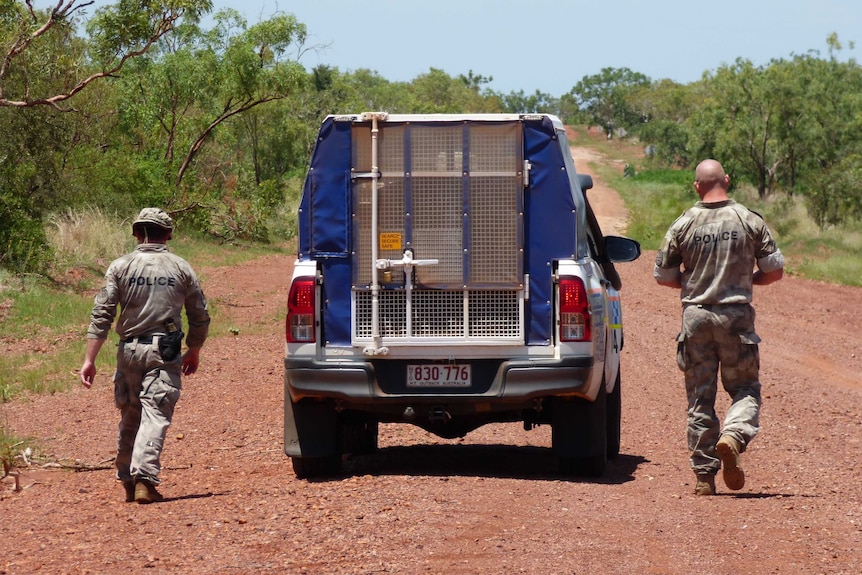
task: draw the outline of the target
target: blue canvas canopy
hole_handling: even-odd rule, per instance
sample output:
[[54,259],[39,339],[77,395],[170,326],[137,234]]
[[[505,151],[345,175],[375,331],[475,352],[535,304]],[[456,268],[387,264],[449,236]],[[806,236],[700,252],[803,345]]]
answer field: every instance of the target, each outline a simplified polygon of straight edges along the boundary
[[[584,201],[562,124],[552,115],[500,115],[460,115],[446,116],[390,115],[385,126],[406,125],[412,127],[438,125],[441,121],[458,122],[469,128],[471,124],[494,122],[520,122],[523,127],[523,157],[530,167],[530,176],[523,193],[523,270],[529,275],[526,344],[545,345],[550,341],[553,327],[553,276],[554,262],[561,259],[581,259],[586,253],[577,253],[578,246],[586,246]],[[299,260],[316,260],[323,275],[323,333],[327,344],[349,345],[351,340],[351,291],[355,275],[352,269],[355,237],[352,215],[354,203],[352,181],[355,175],[352,137],[357,123],[363,123],[360,116],[341,117],[331,116],[324,120],[312,157],[299,210]]]

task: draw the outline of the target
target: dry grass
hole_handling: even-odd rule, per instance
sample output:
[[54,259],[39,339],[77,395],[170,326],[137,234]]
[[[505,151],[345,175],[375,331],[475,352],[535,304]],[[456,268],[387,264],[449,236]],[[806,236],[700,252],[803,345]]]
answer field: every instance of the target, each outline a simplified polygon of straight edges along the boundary
[[119,218],[105,213],[97,208],[86,208],[82,210],[68,210],[64,213],[54,215],[50,218],[46,233],[57,258],[57,263],[61,268],[90,267],[94,266],[103,268],[112,260],[131,250],[135,243],[131,233],[131,226]]

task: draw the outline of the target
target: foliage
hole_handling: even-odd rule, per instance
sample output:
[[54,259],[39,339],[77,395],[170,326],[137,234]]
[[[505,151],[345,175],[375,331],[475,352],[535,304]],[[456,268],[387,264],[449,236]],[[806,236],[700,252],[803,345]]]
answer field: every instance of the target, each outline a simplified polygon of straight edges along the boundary
[[709,79],[712,97],[689,120],[692,137],[693,158],[713,157],[722,159],[725,168],[731,176],[745,179],[757,187],[760,196],[765,198],[772,190],[776,181],[776,173],[783,160],[782,151],[775,138],[777,107],[777,101],[771,97],[770,78],[748,60],[738,59],[733,65],[720,67]]
[[129,251],[134,247],[135,242],[131,234],[130,218],[118,223],[118,216],[112,216],[98,208],[86,207],[79,209],[67,208],[64,212],[53,214],[48,218],[49,224],[46,228],[46,236],[56,258],[56,263],[61,269],[86,268],[97,271],[100,275],[112,260]]
[[585,77],[572,88],[570,94],[580,109],[585,112],[590,123],[601,126],[605,131],[609,139],[614,137],[616,129],[621,128],[629,130],[641,122],[641,116],[629,101],[629,97],[639,87],[649,85],[650,79],[642,74],[626,68],[612,68],[606,67],[598,74]]
[[7,191],[0,183],[0,268],[4,268],[20,274],[31,272],[40,272],[45,270],[49,264],[50,253],[45,242],[44,233],[37,219],[28,216],[34,208],[26,203],[26,198],[16,197],[14,193]]
[[628,98],[629,103],[643,121],[632,128],[635,134],[643,141],[649,143],[650,156],[665,165],[676,167],[688,166],[693,162],[688,149],[688,131],[685,123],[702,105],[701,92],[695,86],[685,86],[669,80],[660,80],[650,84],[637,86],[631,92]]
[[503,111],[513,113],[522,113],[526,114],[535,113],[548,113],[560,116],[562,112],[559,100],[546,93],[541,92],[537,89],[532,95],[526,95],[523,90],[514,92],[507,95],[499,95],[503,106]]
[[90,54],[97,66],[94,70],[82,65],[82,43],[75,35],[76,17],[80,10],[93,3],[79,0],[60,0],[51,10],[36,10],[30,1],[7,1],[0,8],[4,51],[0,72],[0,107],[19,107],[50,106],[60,109],[70,99],[96,81],[111,77],[120,72],[128,60],[144,54],[161,38],[173,30],[176,21],[185,16],[193,18],[212,9],[211,0],[168,0],[143,3],[134,0],[120,0],[116,5],[101,7],[88,25],[90,36]]
[[848,225],[859,218],[858,206],[862,203],[859,162],[862,142],[862,68],[852,59],[840,61],[838,57],[843,48],[835,34],[827,37],[828,57],[824,58],[817,52],[774,60],[765,66],[756,66],[743,58],[705,74],[700,81],[684,86],[664,80],[636,88],[627,95],[627,103],[645,119],[636,129],[637,135],[659,165],[691,168],[703,158],[712,157],[721,161],[735,183],[753,185],[762,201],[780,190],[790,196],[801,195],[820,228]]
[[628,185],[660,185],[644,179],[656,168],[690,168],[705,156],[720,158],[736,184],[752,184],[764,200],[775,194],[801,197],[822,231],[858,221],[862,192],[859,182],[862,123],[862,72],[854,60],[838,61],[843,47],[834,34],[827,39],[828,57],[813,52],[759,66],[743,59],[704,74],[702,79],[686,86],[666,79],[654,81],[627,68],[607,68],[583,78],[559,97],[537,91],[495,92],[492,77],[473,70],[455,77],[433,67],[408,82],[391,82],[372,69],[345,71],[323,63],[307,70],[301,63],[304,55],[319,48],[307,44],[310,33],[293,15],[279,12],[250,26],[235,10],[224,10],[204,20],[212,9],[212,0],[119,0],[102,6],[81,26],[85,0],[62,0],[49,10],[37,10],[23,0],[5,0],[0,6],[0,33],[5,57],[0,70],[0,218],[0,267],[19,273],[49,273],[90,256],[57,249],[52,234],[75,229],[68,217],[100,213],[109,218],[130,219],[142,206],[157,205],[169,210],[187,233],[193,230],[222,243],[280,242],[296,233],[295,209],[319,124],[326,114],[380,110],[395,113],[475,112],[554,113],[566,121],[602,126],[609,137],[634,133],[651,157]]
[[818,185],[811,187],[805,195],[807,205],[809,212],[821,229],[843,224],[849,220],[862,220],[862,195],[858,190],[862,177],[862,154],[854,152],[840,159],[826,170],[818,180]]
[[629,220],[625,234],[638,240],[644,249],[657,249],[667,229],[676,218],[697,199],[692,187],[692,175],[690,171],[672,170],[640,170],[632,177],[621,177],[611,170],[601,173],[621,195],[629,212]]

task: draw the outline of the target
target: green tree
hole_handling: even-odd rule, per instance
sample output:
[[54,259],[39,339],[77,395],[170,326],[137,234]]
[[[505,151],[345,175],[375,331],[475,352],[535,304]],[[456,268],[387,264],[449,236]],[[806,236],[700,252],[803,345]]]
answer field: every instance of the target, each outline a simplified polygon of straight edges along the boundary
[[[88,25],[92,43],[92,56],[96,70],[82,64],[80,51],[68,51],[68,46],[76,43],[75,32],[76,17],[82,8],[93,4],[82,0],[61,0],[52,9],[41,11],[34,8],[31,1],[6,0],[0,7],[4,51],[0,71],[0,106],[18,107],[53,106],[58,108],[95,81],[111,77],[120,71],[128,61],[147,52],[157,41],[172,30],[178,20],[185,16],[196,18],[212,9],[211,0],[167,0],[144,3],[133,0],[121,0],[115,4],[100,8]],[[43,83],[46,78],[62,81],[62,85]],[[9,82],[17,76],[22,82]]]
[[799,107],[805,110],[795,130],[785,136],[787,144],[793,151],[793,179],[786,183],[805,195],[810,214],[822,228],[860,218],[860,205],[862,201],[862,106],[862,71],[855,60],[839,61],[838,56],[843,47],[834,33],[827,40],[829,57],[824,59],[811,55],[793,58],[794,73],[787,72],[787,81],[802,86]]
[[[213,59],[216,65],[212,75],[204,88],[213,104],[205,117],[209,120],[189,147],[177,172],[176,185],[180,184],[184,174],[195,157],[217,126],[233,117],[266,103],[285,98],[293,91],[298,89],[306,80],[305,70],[298,60],[304,50],[307,33],[305,25],[298,22],[293,15],[281,14],[247,28],[244,20],[235,11],[225,10],[216,15],[217,26],[210,38],[208,50],[203,53]],[[238,29],[239,33],[232,35],[231,29]]]
[[700,83],[685,85],[665,79],[647,85],[635,87],[628,95],[628,104],[636,114],[644,120],[641,124],[634,126],[634,130],[642,142],[651,146],[655,158],[668,165],[687,167],[694,161],[688,154],[688,133],[685,127],[686,120],[693,115],[702,103],[701,93],[699,89]]
[[215,15],[213,28],[204,31],[197,23],[186,23],[135,62],[133,72],[124,76],[118,86],[122,93],[120,121],[127,145],[138,151],[135,157],[141,166],[154,162],[161,163],[164,178],[158,202],[168,209],[194,216],[197,224],[229,239],[239,236],[265,239],[264,212],[271,208],[280,189],[278,183],[263,184],[269,176],[277,179],[278,169],[266,164],[267,158],[283,158],[283,154],[264,149],[267,145],[283,145],[277,133],[285,118],[257,112],[262,105],[283,100],[302,90],[309,77],[298,61],[306,49],[306,27],[289,14],[279,14],[251,26],[234,10],[222,10]]
[[862,193],[860,193],[860,183],[862,183],[862,145],[859,151],[847,154],[831,166],[817,178],[817,185],[811,187],[806,195],[806,204],[811,216],[822,230],[833,225],[840,225],[848,221],[862,219]]
[[437,113],[494,112],[499,111],[497,103],[491,98],[487,98],[478,92],[478,86],[485,81],[484,76],[463,79],[451,77],[442,70],[431,68],[428,73],[417,76],[410,84],[410,90],[412,94],[412,109],[407,111],[418,113]]
[[560,104],[559,100],[546,93],[536,90],[533,94],[527,95],[521,90],[500,96],[503,106],[504,111],[512,113],[548,113],[560,116]]
[[628,98],[634,89],[650,85],[650,79],[644,75],[626,68],[614,68],[606,67],[598,74],[585,77],[576,84],[569,93],[576,103],[578,108],[585,112],[590,122],[603,128],[609,139],[613,138],[616,128],[632,129],[644,119],[629,105]]
[[0,124],[4,134],[3,152],[0,156],[0,223],[1,266],[19,271],[44,271],[49,255],[42,230],[42,219],[46,213],[64,204],[69,199],[62,183],[83,125],[72,104],[72,99],[119,73],[129,61],[147,52],[153,44],[172,30],[178,20],[184,17],[195,18],[211,8],[210,0],[175,0],[142,4],[127,0],[99,9],[88,25],[89,41],[77,37],[77,24],[81,9],[93,3],[76,0],[61,0],[48,10],[37,10],[30,1],[6,0],[0,3],[0,31],[2,50],[0,65]]
[[777,121],[776,100],[770,96],[773,86],[763,68],[756,67],[748,60],[738,59],[733,65],[720,67],[713,75],[708,75],[705,80],[709,95],[703,108],[689,118],[687,124],[691,138],[690,142],[695,157],[712,157],[721,158],[727,170],[736,177],[750,182],[756,186],[760,197],[767,196],[775,184],[777,170],[783,158],[775,136]]

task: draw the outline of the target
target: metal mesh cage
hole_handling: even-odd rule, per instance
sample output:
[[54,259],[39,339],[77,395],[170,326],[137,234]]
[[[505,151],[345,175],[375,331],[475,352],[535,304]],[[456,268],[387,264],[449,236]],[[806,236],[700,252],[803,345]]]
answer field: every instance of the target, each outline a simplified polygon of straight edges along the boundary
[[[378,169],[385,174],[404,174],[404,125],[387,125],[385,130],[381,129],[378,133]],[[370,129],[367,125],[355,125],[352,129],[351,137],[353,142],[352,151],[352,165],[354,170],[358,172],[369,172],[372,167],[372,141]]]
[[423,175],[428,172],[437,175],[456,175],[460,176],[463,171],[463,126],[457,125],[455,126],[417,126],[412,128],[410,132],[411,154],[411,162],[410,171],[415,175]]
[[470,291],[468,325],[468,334],[474,338],[481,338],[485,337],[502,338],[506,337],[519,338],[523,335],[522,324],[519,320],[520,316],[520,301],[516,292],[506,291]]
[[464,286],[462,237],[463,231],[461,178],[453,177],[414,177],[412,201],[413,224],[412,245],[416,258],[438,259],[440,264],[420,267],[416,272],[416,281],[422,285],[433,285]]
[[[521,342],[524,336],[522,319],[523,303],[517,291],[489,290],[474,291],[452,290],[416,290],[412,292],[409,322],[405,312],[407,308],[407,292],[403,290],[386,290],[379,293],[380,336],[392,340],[431,340],[464,341],[491,340],[513,342]],[[370,341],[372,336],[372,293],[366,290],[356,290],[354,294],[354,316],[353,336],[356,341]]]
[[513,123],[486,125],[478,124],[470,127],[470,154],[469,167],[471,174],[485,173],[490,174],[509,174],[518,173],[522,169],[521,162],[521,150],[522,146],[520,125]]
[[[402,290],[384,290],[380,292],[379,301],[380,324],[379,329],[382,337],[391,338],[404,338],[408,336],[407,327],[407,319],[404,311],[406,306],[406,292]],[[366,291],[354,292],[354,339],[370,340],[372,336],[372,297],[370,292]]]
[[412,337],[434,337],[463,338],[465,334],[464,327],[464,293],[459,291],[430,291],[418,290],[413,292],[412,309]]
[[[394,267],[379,300],[380,333],[382,337],[433,339],[523,339],[523,216],[523,148],[521,123],[514,122],[411,125],[379,123],[378,142],[378,258],[398,261],[409,246],[415,259],[439,261],[435,264],[415,267],[413,278],[417,287],[409,295],[399,286],[404,278],[401,269]],[[369,288],[376,270],[371,260],[372,234],[371,130],[368,124],[356,124],[353,129],[353,185],[354,337],[362,341],[371,337],[372,306]]]
[[511,176],[491,176],[487,177],[473,177],[470,181],[470,222],[469,285],[483,285],[518,284],[521,258],[520,248],[522,240],[519,236],[520,224],[520,214],[519,193],[521,184],[519,179]]
[[[404,179],[384,177],[378,183],[378,225],[380,234],[386,234],[388,240],[380,245],[378,254],[380,258],[400,260],[404,248],[405,226]],[[355,284],[370,284],[373,265],[371,258],[371,214],[372,194],[371,183],[367,180],[360,180],[354,187],[354,229],[355,263],[354,268]]]

